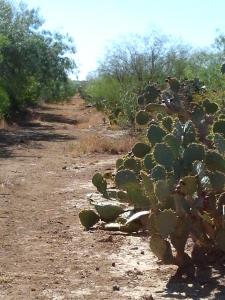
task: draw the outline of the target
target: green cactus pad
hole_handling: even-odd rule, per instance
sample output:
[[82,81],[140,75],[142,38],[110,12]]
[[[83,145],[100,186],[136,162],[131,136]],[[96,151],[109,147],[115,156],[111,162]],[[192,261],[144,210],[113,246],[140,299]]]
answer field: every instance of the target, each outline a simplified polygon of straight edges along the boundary
[[95,225],[100,219],[99,215],[93,210],[85,209],[87,210],[82,210],[79,214],[79,218],[82,225],[87,229],[88,229]]
[[118,191],[117,194],[117,199],[118,197],[119,201],[124,202],[128,202],[129,200],[127,193],[123,191]]
[[160,203],[163,204],[165,204],[170,196],[171,195],[170,188],[166,180],[158,180],[154,185],[154,191],[155,195]]
[[174,155],[170,147],[165,143],[157,143],[154,148],[153,153],[154,158],[156,162],[162,165],[169,171],[171,171],[174,163]]
[[210,150],[206,152],[206,157],[205,159],[207,168],[212,171],[219,171],[225,173],[225,161],[221,154],[217,153],[216,151]]
[[225,153],[225,138],[220,134],[216,133],[214,136],[214,144],[219,152],[220,154],[224,155]]
[[147,136],[151,144],[154,145],[154,144],[162,142],[163,139],[166,134],[166,131],[164,130],[159,126],[153,124],[149,127],[148,131]]
[[165,114],[167,110],[166,106],[162,104],[153,103],[149,103],[151,104],[148,104],[145,108],[147,112],[152,113],[161,113]]
[[139,125],[145,125],[149,122],[150,118],[148,113],[146,111],[142,110],[140,110],[136,115],[136,123]]
[[98,191],[104,195],[106,195],[107,183],[105,179],[100,173],[97,173],[93,176],[92,181],[93,185],[96,187]]
[[116,169],[118,169],[123,166],[124,162],[124,159],[120,158],[118,160],[117,158],[116,165]]
[[154,193],[154,183],[153,181],[146,172],[142,171],[141,170],[141,174],[140,174],[142,179],[143,185],[145,192],[148,196],[150,201],[150,204],[151,208],[156,208],[158,202]]
[[176,212],[178,216],[183,217],[184,217],[186,213],[189,213],[190,209],[190,207],[186,201],[185,200],[184,196],[180,195],[182,194],[175,193],[173,196],[174,201],[175,205]]
[[186,176],[182,178],[179,183],[180,185],[181,192],[187,195],[192,195],[197,191],[198,187],[198,181],[196,177],[194,176]]
[[118,171],[115,176],[115,182],[118,187],[122,189],[127,189],[131,186],[136,187],[138,186],[139,188],[139,183],[136,176],[135,172],[132,171],[127,169],[123,169],[125,170]]
[[177,138],[172,134],[169,134],[165,136],[163,140],[166,144],[168,144],[171,149],[173,153],[174,159],[176,159],[180,156],[181,148],[181,144]]
[[165,167],[161,166],[162,165],[158,165],[156,166],[152,169],[151,174],[152,177],[155,181],[162,180],[166,179],[166,171]]
[[170,117],[164,117],[162,121],[162,124],[165,129],[170,132],[172,131],[173,127],[173,119]]
[[144,165],[145,169],[150,171],[154,168],[155,164],[154,160],[153,159],[152,154],[147,154],[144,158]]
[[223,173],[216,171],[215,172],[211,172],[209,175],[211,186],[213,190],[217,193],[221,193],[224,189],[225,183],[225,175]]
[[211,190],[212,188],[211,181],[208,175],[207,175],[208,173],[206,169],[205,163],[201,161],[196,161],[194,162],[193,163],[193,172],[198,178],[200,186],[203,190]]
[[158,121],[162,121],[163,117],[164,116],[160,113],[159,112],[156,116],[156,117]]
[[173,132],[172,132],[175,137],[176,137],[179,142],[180,144],[183,138],[183,128],[182,123],[178,120],[180,119],[176,119],[174,123],[174,128]]
[[145,195],[143,190],[139,187],[135,188],[136,187],[130,187],[127,192],[128,192],[128,197],[132,205],[133,204],[136,210],[137,209],[149,209],[151,204],[150,201],[150,199]]
[[218,109],[218,105],[216,103],[212,102],[211,102],[207,99],[203,101],[203,106],[204,108],[206,113],[209,114],[214,114],[216,113]]
[[196,138],[196,131],[193,123],[191,122],[193,121],[189,121],[185,123],[183,131],[184,131],[183,134],[183,145],[184,147],[191,143],[195,142]]
[[131,158],[129,158],[124,161],[124,165],[125,169],[129,169],[134,171],[136,173],[140,171],[141,169],[141,163],[139,159]]
[[107,222],[111,222],[115,220],[120,214],[124,212],[124,210],[120,203],[119,202],[117,203],[114,201],[106,201],[102,202],[94,203],[94,206],[99,215],[101,220]]
[[143,184],[145,189],[148,194],[154,193],[154,186],[153,181],[147,173],[143,171],[142,170],[140,174],[143,182]]
[[184,252],[185,247],[189,234],[188,225],[185,219],[178,216],[175,230],[171,235],[171,242],[176,250],[178,255],[182,255]]
[[197,161],[201,161],[205,159],[205,149],[203,145],[195,143],[191,143],[193,144],[189,144],[185,150],[184,149],[183,158],[184,164],[186,168],[190,168],[192,167],[192,163],[197,160]]
[[177,219],[176,212],[175,212],[171,210],[163,210],[158,213],[156,217],[156,225],[159,230],[159,233],[163,238],[167,238],[170,234],[174,233],[176,227]]
[[218,117],[219,120],[224,120],[225,118],[225,114],[220,114]]
[[145,157],[146,154],[150,152],[151,148],[150,146],[144,143],[136,143],[134,147],[133,146],[132,151],[133,153],[136,157],[141,158]]
[[225,120],[221,119],[223,120],[220,120],[214,123],[213,127],[213,131],[214,133],[218,133],[224,136],[225,138]]
[[152,235],[150,239],[150,248],[153,253],[161,260],[165,263],[173,263],[173,257],[171,247],[168,241],[164,240],[163,238],[158,235]]

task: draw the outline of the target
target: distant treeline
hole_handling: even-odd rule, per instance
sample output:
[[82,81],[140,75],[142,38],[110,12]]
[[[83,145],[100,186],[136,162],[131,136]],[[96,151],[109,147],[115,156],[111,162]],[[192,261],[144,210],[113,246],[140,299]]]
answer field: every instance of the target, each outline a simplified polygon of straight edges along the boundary
[[209,90],[224,91],[225,83],[224,77],[220,71],[223,62],[225,58],[225,35],[221,33],[217,35],[212,45],[203,49],[195,48],[189,45],[157,32],[153,32],[146,36],[131,35],[116,42],[108,49],[105,56],[100,63],[96,72],[90,75],[83,94],[100,109],[107,111],[112,119],[118,119],[126,124],[134,122],[134,116],[136,109],[136,100],[137,96],[148,82],[157,82],[162,88],[165,83],[165,79],[169,76],[176,77],[178,80],[199,78]]
[[41,29],[44,23],[37,10],[28,8],[25,4],[14,5],[11,0],[0,0],[0,117],[11,117],[20,112],[28,105],[32,105],[42,101],[54,101],[66,99],[74,94],[76,86],[73,81],[70,80],[68,76],[76,67],[75,62],[69,57],[76,52],[72,40],[69,36]]

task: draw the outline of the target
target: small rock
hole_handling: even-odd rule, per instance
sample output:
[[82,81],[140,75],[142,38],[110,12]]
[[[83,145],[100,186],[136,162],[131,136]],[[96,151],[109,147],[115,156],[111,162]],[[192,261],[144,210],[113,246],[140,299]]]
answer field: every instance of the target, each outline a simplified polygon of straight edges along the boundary
[[149,296],[143,296],[143,298],[141,299],[146,300],[154,300],[153,296],[151,295]]
[[113,287],[113,291],[120,291],[120,287],[118,285],[114,285]]
[[145,254],[144,250],[142,250],[141,253],[143,256]]
[[115,267],[115,262],[112,262],[112,267]]
[[129,250],[138,250],[138,247],[133,247]]
[[98,267],[97,266],[95,270],[98,271],[101,269]]
[[105,238],[101,238],[103,239],[98,240],[98,242],[113,242],[113,237],[111,235]]

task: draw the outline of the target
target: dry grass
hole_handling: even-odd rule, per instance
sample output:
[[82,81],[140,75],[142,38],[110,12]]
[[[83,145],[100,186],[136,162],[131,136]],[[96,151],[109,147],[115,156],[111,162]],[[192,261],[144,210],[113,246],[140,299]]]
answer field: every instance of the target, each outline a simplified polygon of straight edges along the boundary
[[76,127],[77,128],[82,129],[86,129],[99,126],[104,126],[104,117],[103,113],[94,111],[94,109],[92,109],[92,111],[86,115],[84,115],[80,117],[77,118],[78,123]]
[[77,143],[70,147],[73,154],[77,156],[86,154],[97,153],[105,153],[116,154],[125,153],[131,150],[131,149],[135,142],[135,138],[130,136],[126,136],[114,138],[110,137],[102,136],[97,135],[92,133],[88,133],[80,138],[80,139]]

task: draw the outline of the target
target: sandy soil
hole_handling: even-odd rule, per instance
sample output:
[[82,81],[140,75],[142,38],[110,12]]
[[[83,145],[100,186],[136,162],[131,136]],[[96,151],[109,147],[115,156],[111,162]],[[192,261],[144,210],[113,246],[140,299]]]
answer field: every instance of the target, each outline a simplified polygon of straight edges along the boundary
[[187,278],[173,279],[176,272],[176,267],[162,266],[148,249],[148,237],[106,232],[98,230],[85,231],[79,223],[78,214],[81,209],[87,206],[86,194],[95,191],[91,183],[91,179],[94,172],[112,169],[118,155],[94,153],[78,156],[75,150],[81,137],[91,132],[114,137],[120,140],[120,133],[108,130],[101,115],[92,108],[86,107],[80,99],[75,97],[71,103],[62,105],[52,105],[44,106],[35,113],[37,120],[24,126],[6,130],[0,129],[0,298],[5,300],[12,299],[52,299],[56,300],[69,299],[119,299],[225,299],[225,268],[221,265],[213,268],[205,267],[196,271],[194,281]]

